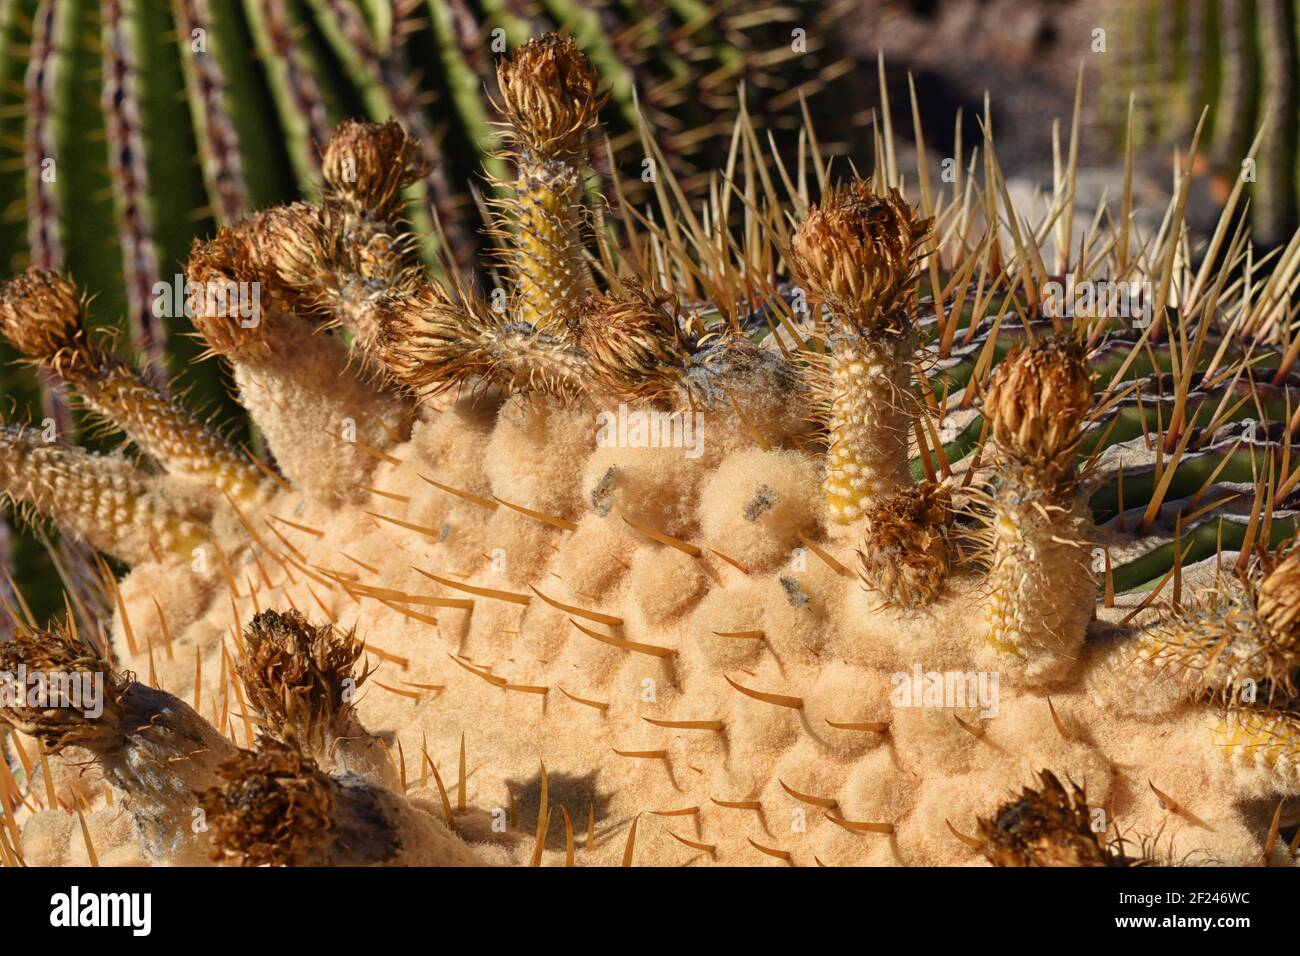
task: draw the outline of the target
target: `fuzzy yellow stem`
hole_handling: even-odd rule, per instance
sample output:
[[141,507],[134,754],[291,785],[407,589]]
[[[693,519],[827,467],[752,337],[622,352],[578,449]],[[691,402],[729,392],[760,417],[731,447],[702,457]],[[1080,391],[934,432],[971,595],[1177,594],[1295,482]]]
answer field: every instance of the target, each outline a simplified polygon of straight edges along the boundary
[[515,240],[516,314],[519,319],[541,329],[562,328],[574,317],[586,294],[594,289],[591,271],[583,253],[582,236],[581,175],[578,169],[563,162],[536,161],[522,164],[516,186],[517,216]]
[[101,414],[121,426],[140,449],[153,457],[171,473],[215,487],[238,501],[253,504],[266,500],[273,489],[250,461],[213,431],[197,420],[179,403],[164,396],[144,380],[136,370],[122,363],[110,360],[98,370],[70,380],[81,396]]
[[1002,490],[993,502],[993,563],[989,579],[989,641],[996,649],[1017,657],[1027,679],[1037,681],[1053,680],[1067,670],[1076,658],[1095,604],[1096,592],[1088,548],[1080,533],[1086,519],[1083,505],[1045,501],[1013,485]]
[[834,390],[831,407],[830,442],[825,489],[832,518],[843,525],[857,521],[870,507],[911,484],[907,455],[909,435],[914,412],[911,402],[909,361],[915,342],[910,332],[901,335],[870,338],[846,334],[834,343],[831,358],[832,386]]
[[129,461],[44,442],[38,432],[0,425],[0,492],[52,519],[60,529],[83,539],[95,547],[133,565],[150,559],[153,554],[167,552],[185,557],[207,538],[200,513],[189,514],[180,498],[162,482],[141,478]]

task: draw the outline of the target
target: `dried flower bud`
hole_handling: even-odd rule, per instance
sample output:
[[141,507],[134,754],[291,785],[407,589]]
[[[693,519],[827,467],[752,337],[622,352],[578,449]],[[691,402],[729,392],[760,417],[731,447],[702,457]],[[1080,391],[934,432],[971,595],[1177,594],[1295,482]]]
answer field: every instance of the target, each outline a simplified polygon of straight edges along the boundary
[[[0,719],[22,732],[39,738],[52,754],[70,746],[93,746],[105,739],[116,741],[119,733],[123,689],[129,681],[116,676],[108,664],[64,626],[57,626],[50,630],[37,632],[18,630],[11,642],[0,642],[0,672],[10,677],[25,671],[30,679],[39,674],[48,697],[43,703],[32,703],[25,686],[0,706]],[[75,701],[68,698],[68,691],[86,676],[101,686],[103,711],[97,716],[88,716],[89,701]]]
[[876,333],[893,327],[893,313],[913,290],[918,278],[917,258],[930,227],[930,220],[921,220],[895,189],[885,196],[877,195],[866,180],[858,179],[828,192],[819,205],[813,207],[796,232],[791,248],[791,267],[796,279],[829,306],[835,318],[851,323],[861,333]]
[[279,737],[289,732],[299,737],[312,749],[327,749],[334,738],[348,732],[354,692],[363,684],[369,673],[352,674],[364,648],[353,632],[337,631],[329,624],[313,627],[299,611],[278,612],[269,609],[256,615],[245,632],[246,653],[235,667],[248,692],[249,701],[265,721],[269,732]]
[[323,849],[332,840],[336,826],[333,818],[335,783],[294,744],[266,738],[259,740],[257,752],[242,751],[219,768],[225,786],[212,788],[198,795],[210,829],[213,861],[231,857],[244,866],[277,865],[309,865],[318,861]]
[[630,400],[671,401],[676,398],[683,375],[682,365],[687,347],[676,311],[669,312],[669,300],[649,293],[637,286],[630,286],[628,295],[621,298],[592,293],[585,301],[578,342],[589,358],[593,374],[602,387],[618,397]]
[[1274,643],[1283,649],[1300,652],[1300,551],[1293,551],[1264,578],[1257,591],[1257,609]]
[[37,269],[31,269],[6,284],[0,292],[0,327],[14,348],[31,358],[54,367],[75,361],[86,345],[84,300],[73,282],[56,273]]
[[424,175],[417,145],[397,122],[377,123],[345,121],[338,127],[325,149],[322,161],[322,171],[331,198],[340,198],[356,206],[360,210],[382,219],[392,218],[400,209],[402,188]]
[[478,387],[490,382],[519,393],[535,391],[568,399],[586,390],[587,359],[574,345],[566,329],[559,336],[497,314],[476,298],[457,299],[436,283],[422,283],[413,294],[387,304],[378,337],[380,363],[393,378],[419,394],[436,394],[451,388]]
[[1000,364],[992,377],[985,396],[984,409],[993,436],[1003,451],[1019,463],[1058,470],[1066,466],[1074,453],[1084,421],[1092,406],[1092,373],[1082,344],[1070,334],[1063,334],[1048,338],[1012,353]]
[[[186,275],[193,287],[189,302],[193,325],[215,353],[227,356],[262,357],[285,344],[276,340],[282,331],[274,313],[297,313],[302,304],[303,292],[294,284],[295,271],[308,272],[322,260],[322,231],[316,210],[301,202],[260,211],[235,224],[222,227],[213,239],[193,242]],[[256,315],[243,314],[255,307]]]
[[1084,790],[1072,784],[1069,792],[1049,770],[1040,773],[1040,789],[1025,787],[1018,798],[999,807],[992,819],[979,820],[979,832],[983,842],[982,853],[994,866],[1017,867],[1087,867],[1136,865],[1139,861],[1127,858],[1092,829],[1092,821]]
[[475,854],[440,821],[392,791],[350,773],[327,775],[293,738],[279,741],[263,737],[257,743],[257,752],[241,751],[220,768],[223,784],[197,794],[208,816],[213,860],[230,859],[248,867],[262,865],[333,866],[408,865],[477,865]]
[[858,552],[860,577],[867,587],[880,593],[889,605],[917,609],[932,603],[941,592],[951,567],[951,558],[948,531],[952,520],[951,499],[947,489],[934,482],[925,482],[889,497],[864,513],[862,548]]
[[497,75],[504,109],[519,144],[538,155],[573,162],[583,155],[588,137],[595,127],[605,98],[598,92],[598,77],[588,60],[572,38],[548,33],[530,40],[499,64]]

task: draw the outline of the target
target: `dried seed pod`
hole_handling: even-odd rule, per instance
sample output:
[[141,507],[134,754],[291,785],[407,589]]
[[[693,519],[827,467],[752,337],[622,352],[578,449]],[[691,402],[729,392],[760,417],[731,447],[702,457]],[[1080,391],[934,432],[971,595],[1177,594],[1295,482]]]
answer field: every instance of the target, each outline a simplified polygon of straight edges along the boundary
[[479,862],[471,850],[437,820],[399,796],[354,774],[328,775],[295,742],[261,738],[255,752],[241,751],[221,767],[222,783],[198,795],[211,829],[211,859],[228,860],[244,865],[327,866],[414,865],[468,866]]
[[999,450],[1010,460],[1026,468],[1024,479],[1035,483],[1072,481],[1074,457],[1085,420],[1093,405],[1092,374],[1082,344],[1068,332],[1045,339],[1031,347],[1021,347],[999,364],[989,383],[984,400],[984,412]]
[[1024,787],[1019,797],[1000,806],[992,817],[979,819],[978,829],[982,843],[981,852],[993,866],[1012,867],[1117,867],[1141,865],[1143,861],[1127,857],[1116,842],[1107,842],[1093,827],[1093,821],[1084,790],[1071,783],[1069,790],[1047,769],[1039,775],[1039,788]]
[[853,326],[861,335],[872,336],[888,331],[899,331],[897,311],[914,292],[919,276],[918,260],[932,223],[918,217],[915,210],[893,189],[886,195],[877,194],[867,180],[855,179],[845,185],[830,190],[808,214],[795,233],[791,250],[791,269],[796,278],[831,310],[832,320]]
[[196,419],[180,402],[164,395],[136,369],[92,341],[85,327],[85,299],[72,282],[52,272],[32,270],[7,284],[0,293],[0,324],[11,343],[28,357],[72,386],[97,413],[124,431],[139,448],[162,464],[170,474],[214,486],[237,500],[253,504],[264,502],[272,491],[251,462],[219,434]]
[[378,123],[345,121],[337,127],[325,148],[322,160],[322,175],[326,182],[326,197],[347,203],[357,216],[365,215],[381,221],[391,221],[401,214],[401,189],[425,175],[418,146],[397,122]]
[[829,380],[824,385],[829,405],[829,452],[825,486],[832,518],[841,524],[854,522],[879,501],[911,483],[906,454],[916,405],[911,393],[911,367],[917,343],[906,304],[918,281],[917,257],[930,227],[895,193],[876,196],[867,180],[856,179],[845,186],[830,190],[799,226],[790,251],[793,276],[830,308]]
[[[202,848],[193,827],[195,804],[193,793],[217,783],[217,767],[236,753],[236,747],[184,702],[162,691],[137,683],[130,674],[117,674],[65,628],[18,634],[13,642],[0,643],[0,672],[46,675],[47,687],[62,687],[65,696],[41,706],[6,701],[0,708],[0,719],[37,738],[53,753],[71,745],[91,752],[109,783],[124,792],[123,802],[132,816],[136,835],[146,856],[191,864],[201,860]],[[80,686],[82,700],[69,707],[68,689]]]
[[952,519],[951,498],[946,488],[933,482],[924,483],[893,495],[866,512],[863,521],[862,545],[858,552],[860,577],[867,588],[880,594],[886,604],[906,608],[920,608],[932,603],[942,591],[952,563],[949,533]]
[[528,152],[574,164],[582,159],[588,139],[596,128],[605,97],[599,90],[599,79],[588,60],[571,37],[548,33],[529,40],[498,65],[497,75],[503,108],[517,144]]
[[683,379],[684,353],[687,347],[678,315],[669,309],[670,300],[647,292],[639,286],[631,286],[628,295],[621,298],[593,293],[585,300],[577,343],[587,354],[593,374],[601,389],[623,400],[673,403],[679,396]]

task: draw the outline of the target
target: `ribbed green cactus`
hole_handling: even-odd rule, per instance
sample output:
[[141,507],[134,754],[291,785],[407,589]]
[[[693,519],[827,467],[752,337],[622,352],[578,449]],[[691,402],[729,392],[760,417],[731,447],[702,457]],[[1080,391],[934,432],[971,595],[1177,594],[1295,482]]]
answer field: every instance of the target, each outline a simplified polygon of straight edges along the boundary
[[1115,121],[1123,124],[1124,99],[1133,91],[1136,131],[1144,140],[1185,140],[1196,126],[1203,108],[1208,109],[1202,136],[1213,171],[1230,180],[1243,174],[1243,165],[1267,116],[1272,118],[1246,173],[1252,199],[1252,223],[1257,239],[1269,246],[1287,241],[1296,228],[1300,198],[1300,162],[1296,119],[1300,104],[1300,5],[1294,0],[1111,0],[1104,21],[1118,28],[1117,50],[1124,68],[1111,74]]

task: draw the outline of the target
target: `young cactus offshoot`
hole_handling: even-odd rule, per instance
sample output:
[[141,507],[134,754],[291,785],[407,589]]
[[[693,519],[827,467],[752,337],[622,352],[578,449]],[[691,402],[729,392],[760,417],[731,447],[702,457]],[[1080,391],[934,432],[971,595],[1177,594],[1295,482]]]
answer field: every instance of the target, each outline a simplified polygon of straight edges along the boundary
[[868,181],[859,179],[830,191],[797,228],[791,252],[791,267],[796,279],[829,309],[830,371],[829,451],[825,486],[831,517],[844,525],[858,520],[869,508],[910,484],[908,449],[915,412],[911,373],[918,342],[908,306],[919,279],[919,264],[930,226],[895,191],[879,195]]
[[996,368],[983,403],[997,459],[988,505],[992,549],[989,582],[989,641],[1019,665],[1030,681],[1051,681],[1073,666],[1095,605],[1096,591],[1086,537],[1088,521],[1084,504],[1077,500],[1077,452],[1083,425],[1093,405],[1092,373],[1081,343],[1067,332],[1018,350]]

